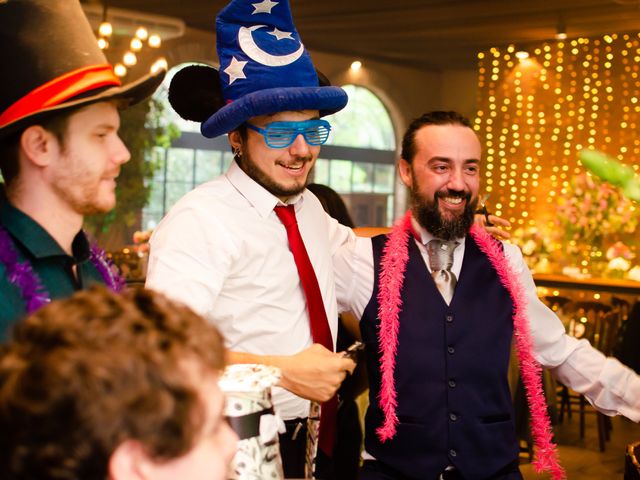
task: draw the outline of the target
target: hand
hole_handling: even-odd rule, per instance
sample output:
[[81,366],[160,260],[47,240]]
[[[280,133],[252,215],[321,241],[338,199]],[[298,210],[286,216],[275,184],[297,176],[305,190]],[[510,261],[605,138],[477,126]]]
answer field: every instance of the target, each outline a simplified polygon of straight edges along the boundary
[[485,229],[490,234],[499,240],[505,240],[510,238],[511,234],[503,228],[510,228],[511,226],[510,222],[500,217],[490,214],[485,215],[483,214],[476,214],[474,218],[474,222]]
[[351,359],[343,357],[342,353],[335,353],[328,350],[320,344],[315,344],[298,354],[288,357],[280,366],[282,373],[280,385],[298,396],[314,401],[323,402],[333,397],[348,373],[352,373],[356,365]]

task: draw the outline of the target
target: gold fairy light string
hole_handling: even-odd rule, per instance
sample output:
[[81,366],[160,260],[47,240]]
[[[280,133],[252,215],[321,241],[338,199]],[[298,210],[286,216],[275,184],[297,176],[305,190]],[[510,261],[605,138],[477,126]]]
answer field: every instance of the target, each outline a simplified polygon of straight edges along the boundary
[[485,148],[484,188],[491,196],[493,210],[517,226],[528,226],[548,221],[553,212],[559,196],[566,192],[573,176],[584,171],[577,158],[577,152],[584,147],[593,147],[611,154],[637,170],[640,158],[640,140],[636,134],[640,118],[640,33],[622,33],[593,38],[579,38],[561,41],[551,41],[528,47],[529,58],[517,59],[517,47],[495,48],[478,54],[478,109],[474,124]]

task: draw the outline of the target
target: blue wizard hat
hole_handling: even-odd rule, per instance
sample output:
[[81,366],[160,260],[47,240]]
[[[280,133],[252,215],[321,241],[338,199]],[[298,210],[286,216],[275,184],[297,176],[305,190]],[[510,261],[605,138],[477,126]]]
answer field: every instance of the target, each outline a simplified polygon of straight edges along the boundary
[[342,88],[330,86],[324,77],[316,71],[294,25],[288,0],[233,0],[218,15],[216,23],[218,53],[220,64],[220,71],[204,66],[192,66],[184,68],[174,76],[169,91],[169,99],[174,109],[184,118],[202,122],[201,131],[204,136],[211,138],[230,132],[254,116],[292,110],[319,110],[321,116],[337,112],[346,106],[347,94]]

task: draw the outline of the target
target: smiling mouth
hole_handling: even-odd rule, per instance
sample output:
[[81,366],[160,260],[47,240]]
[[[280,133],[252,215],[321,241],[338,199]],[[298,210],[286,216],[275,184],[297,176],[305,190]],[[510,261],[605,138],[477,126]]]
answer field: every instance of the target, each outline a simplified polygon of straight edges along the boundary
[[299,162],[294,162],[290,164],[280,163],[278,164],[282,167],[286,169],[294,172],[298,172],[302,170],[305,166],[307,162],[308,161],[301,161]]
[[462,203],[464,199],[463,197],[457,196],[443,196],[439,198],[444,201],[446,203],[454,205],[458,205]]

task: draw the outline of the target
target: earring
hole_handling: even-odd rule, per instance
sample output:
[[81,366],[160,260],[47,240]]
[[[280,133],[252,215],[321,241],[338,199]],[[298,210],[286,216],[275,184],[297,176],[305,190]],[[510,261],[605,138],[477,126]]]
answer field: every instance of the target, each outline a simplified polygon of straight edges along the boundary
[[242,157],[242,152],[240,146],[237,146],[232,148],[232,152],[235,158],[240,158]]

